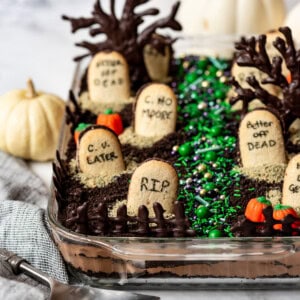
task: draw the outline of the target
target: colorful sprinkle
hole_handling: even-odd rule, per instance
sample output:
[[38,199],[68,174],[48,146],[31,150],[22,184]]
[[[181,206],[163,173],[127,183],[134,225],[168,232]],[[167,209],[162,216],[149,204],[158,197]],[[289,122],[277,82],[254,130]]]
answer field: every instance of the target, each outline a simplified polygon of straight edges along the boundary
[[[236,164],[231,155],[223,155],[235,150],[236,142],[235,133],[225,126],[233,119],[230,106],[225,99],[229,88],[226,84],[229,73],[229,64],[222,59],[191,57],[180,58],[177,64],[181,71],[183,67],[185,72],[178,72],[177,80],[178,84],[174,83],[179,105],[178,114],[178,120],[182,123],[189,140],[178,148],[179,157],[174,164],[179,174],[180,184],[178,200],[185,202],[187,215],[193,228],[199,236],[206,236],[210,238],[225,236],[232,236],[227,219],[235,216],[238,208],[231,206],[229,202],[229,187],[235,179],[238,183],[240,174],[231,171]],[[234,195],[238,195],[242,192],[237,190]]]

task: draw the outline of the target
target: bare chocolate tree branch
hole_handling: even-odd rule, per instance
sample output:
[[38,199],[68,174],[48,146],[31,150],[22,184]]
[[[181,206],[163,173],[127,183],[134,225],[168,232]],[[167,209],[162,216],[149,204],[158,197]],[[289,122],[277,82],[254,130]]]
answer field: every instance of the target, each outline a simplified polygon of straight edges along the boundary
[[115,24],[116,23],[118,22],[118,20],[115,13],[115,0],[111,0],[110,5],[110,9],[112,18]]
[[[249,90],[242,87],[237,83],[233,81],[232,83],[236,90],[237,95],[230,100],[234,103],[239,100],[243,100],[243,113],[245,113],[247,104],[252,97],[259,99],[269,108],[276,111],[284,121],[286,129],[295,119],[300,117],[300,52],[295,50],[295,48],[290,28],[283,27],[278,30],[284,35],[285,39],[278,37],[273,44],[281,56],[275,56],[271,61],[266,49],[266,35],[259,36],[257,40],[253,37],[249,39],[242,38],[240,42],[236,44],[237,54],[237,61],[238,65],[243,66],[254,67],[268,76],[260,82],[254,77],[248,77],[246,80],[253,90],[252,95]],[[263,84],[272,84],[280,88],[282,92],[283,100],[271,94],[260,85]],[[283,73],[282,66],[284,60],[291,75],[291,79],[289,82]]]
[[122,15],[121,21],[131,19],[134,15],[134,9],[138,6],[146,3],[150,1],[148,0],[126,0],[123,10]]
[[265,105],[270,106],[280,111],[282,109],[281,100],[277,97],[271,94],[261,86],[257,79],[256,80],[255,76],[249,76],[251,77],[247,77],[246,82],[252,87],[253,87],[255,98],[256,98],[262,101]]
[[145,29],[142,32],[138,38],[138,44],[144,46],[149,40],[154,32],[159,28],[170,28],[174,30],[181,30],[182,28],[179,22],[178,23],[175,19],[176,15],[181,2],[177,2],[172,8],[170,15],[165,18],[162,19],[155,22]]
[[287,67],[290,72],[291,72],[291,76],[292,80],[299,80],[300,78],[300,74],[299,69],[300,65],[299,58],[299,52],[295,50],[295,48],[292,36],[291,30],[287,27],[282,27],[278,30],[284,35],[285,39],[285,40],[279,37],[274,41],[274,46],[280,53],[284,59]]
[[136,18],[143,18],[145,16],[154,16],[158,14],[159,12],[159,10],[154,8],[150,9],[148,9],[142,12],[136,14]]
[[110,13],[105,13],[101,5],[101,0],[96,0],[92,13],[91,18],[72,18],[64,15],[63,18],[71,23],[72,32],[82,29],[89,29],[90,36],[95,37],[99,35],[105,35],[107,38],[100,42],[92,42],[84,41],[76,44],[76,46],[82,47],[87,49],[89,53],[78,56],[74,59],[78,61],[88,56],[93,56],[98,52],[104,50],[112,50],[120,52],[126,59],[128,63],[133,87],[139,88],[144,83],[150,80],[145,66],[143,54],[144,46],[148,43],[158,49],[167,46],[171,47],[172,43],[175,41],[163,36],[163,38],[152,43],[155,39],[154,35],[157,29],[162,28],[170,28],[174,30],[181,30],[181,26],[175,18],[179,7],[179,1],[174,5],[169,15],[152,23],[140,34],[138,29],[139,25],[143,23],[145,16],[154,16],[158,14],[159,10],[155,8],[150,8],[136,14],[135,9],[139,6],[150,1],[148,0],[126,0],[121,17],[118,19],[115,12],[115,0],[110,0]]
[[228,84],[230,84],[234,86],[235,87],[235,91],[237,95],[232,97],[229,102],[233,105],[237,103],[237,102],[241,100],[242,102],[242,116],[244,116],[248,111],[248,107],[250,102],[255,99],[255,95],[253,90],[249,88],[249,89],[242,88],[238,81],[234,80],[236,79],[232,77],[228,82]]
[[[96,1],[94,5],[94,9],[92,13],[92,14],[95,19],[99,24],[99,25],[103,25],[103,26],[109,23],[111,19],[113,19],[112,15],[113,17],[114,11],[113,13],[112,11],[110,16],[104,12],[101,5],[101,1]],[[111,0],[111,2],[113,1],[115,0]]]
[[63,15],[62,18],[64,20],[70,21],[71,25],[71,32],[74,33],[78,30],[80,29],[87,28],[95,24],[95,22],[94,18],[72,18],[65,15]]

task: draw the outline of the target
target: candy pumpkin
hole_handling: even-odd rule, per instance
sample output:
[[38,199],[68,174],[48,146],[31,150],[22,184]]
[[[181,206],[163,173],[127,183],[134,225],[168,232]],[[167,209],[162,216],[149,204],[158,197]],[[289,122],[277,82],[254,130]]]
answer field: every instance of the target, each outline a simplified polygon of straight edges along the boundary
[[0,97],[0,150],[21,158],[39,161],[46,161],[54,158],[58,140],[65,105],[64,101],[54,95],[35,91],[32,81],[28,80],[27,90],[13,90]]
[[265,221],[265,217],[263,213],[263,211],[266,207],[271,206],[271,202],[264,197],[262,196],[263,197],[254,198],[249,201],[246,207],[245,211],[245,215],[247,219],[253,222],[263,222]]
[[290,84],[292,80],[291,75],[291,73],[288,73],[286,77],[286,79],[288,82]]
[[[298,218],[298,215],[296,211],[290,206],[279,204],[278,204],[274,206],[273,213],[273,219],[280,221],[282,221],[284,220],[286,216],[291,215],[295,217],[296,218]],[[281,230],[282,228],[282,224],[276,224],[272,227],[277,230]]]
[[123,131],[123,125],[121,117],[119,114],[115,113],[110,109],[108,109],[103,113],[105,114],[99,114],[97,118],[97,124],[105,126],[111,129],[118,135],[120,135]]
[[84,130],[89,126],[92,124],[83,123],[79,123],[77,127],[75,128],[74,135],[74,139],[77,145],[78,142],[80,133]]

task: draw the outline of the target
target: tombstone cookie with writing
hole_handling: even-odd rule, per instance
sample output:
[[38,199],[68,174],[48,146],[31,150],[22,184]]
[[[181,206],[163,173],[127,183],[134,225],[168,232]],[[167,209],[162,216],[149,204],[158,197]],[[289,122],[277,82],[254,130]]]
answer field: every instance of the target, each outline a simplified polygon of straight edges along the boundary
[[254,110],[256,111],[249,112],[243,119],[240,124],[239,131],[239,145],[242,163],[243,167],[254,167],[261,166],[265,164],[282,164],[286,163],[286,159],[284,143],[281,125],[280,122],[276,116],[267,110]]
[[124,57],[118,52],[113,51],[111,52],[100,52],[94,56],[89,66],[88,71],[88,86],[89,96],[92,101],[102,103],[109,103],[125,101],[130,98],[130,85],[129,72],[128,65]]
[[150,217],[154,217],[153,204],[156,202],[160,203],[164,209],[166,213],[173,213],[173,209],[174,203],[177,199],[178,179],[177,173],[173,166],[161,160],[153,159],[145,162],[136,169],[132,176],[129,187],[127,205],[129,213],[137,214],[139,206],[144,205],[148,208]]
[[[170,80],[169,76],[168,78],[170,64],[171,54],[171,49],[169,45],[160,45],[161,51],[160,51],[150,44],[147,44],[144,48],[143,53],[144,61],[149,77],[154,81],[162,82],[166,82]],[[163,43],[164,37],[155,34],[155,38],[159,43]]]
[[172,89],[168,85],[157,83],[153,83],[142,88],[138,93],[136,103],[134,124],[135,134],[146,137],[163,136],[175,132],[177,115],[177,99]]
[[285,205],[292,206],[299,214],[300,210],[300,154],[298,154],[292,158],[289,162],[285,172],[283,187],[282,204]]
[[77,149],[77,156],[78,166],[81,172],[89,175],[102,177],[110,180],[113,176],[117,175],[125,169],[123,158],[119,141],[115,133],[106,127],[97,125],[88,127],[85,131],[81,133]]

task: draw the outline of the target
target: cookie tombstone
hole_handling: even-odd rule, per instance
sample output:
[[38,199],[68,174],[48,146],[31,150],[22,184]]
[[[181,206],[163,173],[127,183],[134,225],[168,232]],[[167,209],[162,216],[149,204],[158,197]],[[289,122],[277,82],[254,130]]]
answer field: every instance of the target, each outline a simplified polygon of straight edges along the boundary
[[132,176],[128,192],[128,199],[127,203],[128,211],[136,215],[138,212],[139,206],[144,205],[148,208],[150,217],[154,217],[153,206],[154,202],[160,202],[166,213],[173,214],[173,207],[177,197],[178,181],[178,176],[176,170],[169,163],[159,160],[153,159],[145,162],[136,169]]
[[114,132],[107,128],[102,126],[92,126],[81,133],[77,149],[77,160],[80,171],[88,175],[94,176],[98,176],[103,178],[110,179],[121,172],[125,169],[123,158],[119,141]]
[[285,172],[284,182],[283,187],[282,204],[285,205],[292,206],[299,214],[300,210],[300,154],[298,154],[292,158],[289,162]]
[[128,65],[124,57],[119,53],[115,51],[110,52],[100,52],[94,56],[89,66],[88,71],[88,86],[89,96],[92,102],[107,103],[119,102],[122,101],[130,99],[130,87],[129,72]]
[[[148,75],[153,81],[162,82],[166,82],[169,80],[168,76],[170,64],[171,56],[171,50],[170,45],[160,45],[161,51],[160,51],[150,44],[146,44],[143,50],[143,54],[144,60]],[[160,43],[164,43],[163,40],[164,38],[158,35],[155,35],[155,39]]]
[[243,167],[254,167],[266,164],[282,164],[286,163],[286,159],[284,143],[281,125],[280,122],[276,116],[267,110],[254,110],[256,111],[249,112],[240,123],[239,132],[239,145],[242,163]]
[[143,87],[141,91],[139,91],[136,102],[134,125],[135,133],[138,135],[146,137],[164,136],[175,131],[177,115],[177,99],[172,89],[167,85],[158,83],[154,83]]

